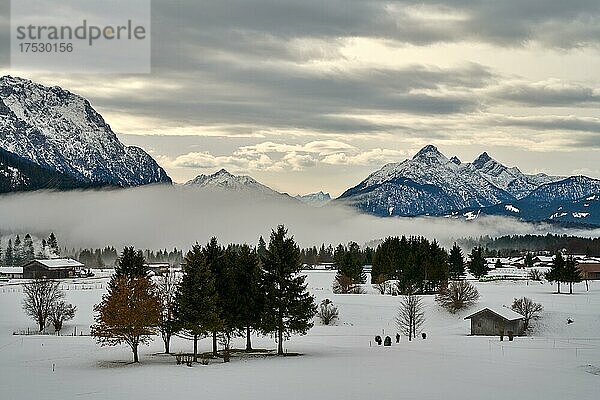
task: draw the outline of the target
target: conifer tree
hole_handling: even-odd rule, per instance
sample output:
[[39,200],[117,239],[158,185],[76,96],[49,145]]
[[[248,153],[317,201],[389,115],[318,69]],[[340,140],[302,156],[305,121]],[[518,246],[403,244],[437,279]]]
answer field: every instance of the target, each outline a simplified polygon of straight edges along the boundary
[[233,264],[233,272],[235,304],[236,319],[241,329],[245,331],[246,339],[246,351],[252,351],[251,334],[252,329],[260,329],[264,305],[264,294],[262,288],[262,272],[257,251],[253,250],[247,245],[242,245],[237,252]]
[[184,262],[183,276],[176,295],[174,313],[178,326],[192,337],[194,342],[194,361],[197,361],[198,351],[198,341],[201,337],[219,329],[221,322],[219,318],[218,299],[213,275],[207,263],[205,255],[200,245],[195,244],[185,257]]
[[51,258],[52,256],[56,257],[60,255],[60,249],[58,245],[57,239],[54,233],[52,232],[51,232],[47,240],[47,245]]
[[32,238],[31,238],[30,234],[26,234],[24,238],[24,261],[27,262],[33,260],[35,257],[35,252]]
[[141,250],[136,251],[133,247],[125,247],[121,255],[118,259],[115,268],[115,277],[143,277],[147,276],[147,267]]
[[334,253],[334,266],[337,270],[334,285],[334,292],[344,294],[348,293],[361,294],[361,289],[359,285],[366,281],[366,274],[364,273],[362,256],[359,245],[354,242],[350,242],[347,247],[339,244]]
[[[203,253],[208,267],[211,271],[214,279],[216,292],[218,299],[218,310],[222,309],[221,301],[225,295],[224,290],[226,279],[226,267],[224,257],[224,249],[218,243],[216,237],[212,237],[209,242],[203,249]],[[213,355],[215,358],[218,354],[218,350],[217,346],[218,342],[218,330],[216,329],[212,331],[213,343]]]
[[578,283],[582,282],[583,278],[582,273],[576,262],[572,256],[569,256],[565,262],[565,266],[563,272],[563,282],[568,283],[569,285],[569,293],[571,294],[573,293],[572,289],[574,283]]
[[264,259],[264,257],[266,254],[267,249],[266,247],[266,243],[263,237],[261,236],[260,236],[257,248],[257,254],[260,260]]
[[564,281],[565,261],[561,253],[557,252],[554,257],[551,268],[546,274],[546,280],[549,282],[556,282],[559,294],[561,293],[561,289],[560,284]]
[[12,239],[9,239],[5,253],[5,262],[6,266],[10,267],[14,266],[14,257],[13,250]]
[[263,266],[264,272],[265,311],[262,329],[266,333],[274,333],[277,339],[278,347],[278,355],[283,355],[283,340],[289,338],[292,333],[306,334],[313,325],[312,319],[316,312],[316,306],[313,297],[308,293],[305,281],[305,276],[299,274],[301,270],[300,250],[292,237],[287,237],[287,230],[281,225],[272,231]]
[[453,246],[450,251],[448,262],[449,264],[449,277],[453,280],[457,280],[461,278],[465,273],[465,261],[462,252],[461,248],[455,242]]
[[24,260],[24,251],[22,242],[20,237],[17,233],[13,246],[13,265],[16,266],[20,266],[23,264]]
[[479,279],[487,274],[489,271],[486,260],[483,254],[483,249],[480,245],[479,247],[474,247],[470,255],[469,270],[473,276]]

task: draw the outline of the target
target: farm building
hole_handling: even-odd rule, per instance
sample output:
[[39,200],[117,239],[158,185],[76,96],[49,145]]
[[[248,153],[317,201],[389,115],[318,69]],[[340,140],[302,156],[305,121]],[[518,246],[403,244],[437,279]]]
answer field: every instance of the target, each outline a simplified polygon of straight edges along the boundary
[[485,308],[464,318],[465,320],[470,319],[471,323],[471,335],[495,336],[500,334],[507,335],[511,334],[515,336],[520,336],[524,334],[524,323],[523,316],[506,307],[502,307],[498,309]]
[[600,280],[600,260],[596,259],[587,259],[578,261],[578,266],[582,273],[584,279],[591,280]]
[[79,272],[84,268],[84,264],[72,259],[39,259],[37,260],[32,260],[23,266],[23,278],[27,279],[42,278],[54,279],[71,278],[78,276]]
[[169,263],[147,263],[143,265],[147,268],[147,270],[150,272],[154,275],[160,276],[169,274],[171,267]]
[[23,268],[21,267],[0,267],[0,278],[13,279],[21,279],[23,276]]

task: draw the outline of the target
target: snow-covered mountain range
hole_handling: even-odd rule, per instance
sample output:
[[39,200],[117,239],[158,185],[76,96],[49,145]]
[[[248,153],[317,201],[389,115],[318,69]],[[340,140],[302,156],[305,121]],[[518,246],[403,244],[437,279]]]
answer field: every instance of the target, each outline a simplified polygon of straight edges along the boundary
[[493,215],[508,216],[528,221],[548,221],[564,223],[593,225],[600,226],[600,180],[590,178],[583,176],[574,176],[560,181],[547,184],[540,186],[524,198],[513,202],[505,203],[477,210],[469,210],[461,214],[471,217],[486,215]]
[[[125,187],[156,183],[171,183],[171,179],[152,157],[138,147],[123,145],[99,113],[95,111],[87,99],[58,87],[48,87],[23,79],[4,75],[0,80],[0,149],[15,156],[20,160],[28,161],[39,167],[39,174],[56,173],[74,180],[81,187],[105,185]],[[14,189],[38,189],[37,185],[23,186],[23,177],[16,166],[4,165],[5,176],[8,168],[13,168],[12,179],[16,184]]]
[[[427,145],[412,158],[399,163],[392,163],[371,174],[361,183],[345,192],[334,201],[352,206],[364,212],[380,216],[455,215],[465,215],[472,217],[480,214],[507,215],[516,216],[511,207],[523,208],[517,217],[526,220],[551,220],[556,208],[563,206],[565,202],[575,202],[600,192],[600,181],[585,177],[564,178],[542,174],[531,175],[522,173],[517,167],[508,168],[484,152],[471,163],[463,163],[456,157],[448,158],[432,145]],[[532,212],[543,208],[554,210],[546,216]],[[580,217],[585,211],[572,211]]]
[[302,202],[312,206],[319,207],[323,206],[331,201],[331,197],[329,193],[326,193],[322,191],[317,192],[304,195],[299,195],[295,196],[296,199]]

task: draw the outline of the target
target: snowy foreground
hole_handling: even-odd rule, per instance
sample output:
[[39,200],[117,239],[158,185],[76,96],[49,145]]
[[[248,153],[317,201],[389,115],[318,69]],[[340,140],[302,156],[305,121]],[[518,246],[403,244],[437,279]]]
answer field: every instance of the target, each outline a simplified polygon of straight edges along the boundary
[[[141,364],[130,365],[131,354],[127,347],[99,348],[91,337],[13,336],[12,331],[33,328],[35,324],[27,319],[20,308],[22,293],[19,285],[0,286],[0,399],[168,399],[191,398],[222,399],[429,399],[570,399],[597,399],[600,386],[600,282],[590,282],[590,292],[585,292],[585,284],[578,284],[574,295],[556,295],[549,284],[518,282],[490,282],[477,284],[483,299],[473,309],[453,316],[438,308],[430,295],[426,297],[427,310],[426,339],[409,343],[405,338],[390,348],[374,346],[373,337],[383,331],[393,337],[396,332],[394,320],[400,298],[375,294],[357,295],[331,295],[334,272],[309,272],[309,288],[318,300],[329,297],[340,309],[340,320],[337,326],[315,326],[305,337],[294,337],[284,345],[288,351],[303,353],[302,357],[233,358],[230,364],[215,363],[205,366],[177,366],[173,357],[162,355],[162,342],[158,337],[151,346],[141,348]],[[509,305],[514,297],[528,296],[545,305],[544,313],[533,336],[502,342],[496,337],[469,337],[469,322],[462,319],[465,315],[484,306]],[[106,288],[106,279],[96,279],[76,284],[64,282],[68,300],[78,307],[77,318],[65,327],[65,332],[80,331],[89,333],[93,305],[99,301]],[[190,352],[192,343],[175,338],[172,348],[174,352]],[[254,338],[254,347],[276,347],[271,338]],[[210,339],[201,342],[201,351],[210,350]],[[243,347],[243,338],[235,342],[236,347]],[[568,318],[574,320],[573,325],[565,323]]]

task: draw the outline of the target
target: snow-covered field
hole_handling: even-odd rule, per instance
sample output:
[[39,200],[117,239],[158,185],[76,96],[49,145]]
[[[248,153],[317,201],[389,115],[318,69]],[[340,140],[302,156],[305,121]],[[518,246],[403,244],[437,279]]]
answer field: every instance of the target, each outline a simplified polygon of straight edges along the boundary
[[[373,346],[373,336],[384,333],[393,337],[396,332],[394,320],[400,298],[372,293],[364,295],[333,295],[330,290],[334,274],[330,271],[308,272],[309,289],[318,299],[331,298],[340,309],[340,321],[337,326],[315,326],[305,337],[294,337],[285,345],[289,351],[303,353],[301,357],[234,358],[230,364],[215,363],[207,366],[176,366],[174,358],[160,354],[163,342],[158,338],[148,347],[142,348],[140,365],[129,364],[131,355],[127,347],[100,348],[91,337],[13,336],[12,331],[36,327],[21,311],[22,292],[19,285],[0,286],[0,399],[176,399],[185,398],[234,399],[461,399],[597,399],[600,386],[600,282],[591,282],[587,293],[584,284],[577,285],[574,295],[556,295],[549,284],[518,282],[497,282],[477,283],[483,298],[475,308],[457,315],[450,315],[436,306],[431,296],[426,296],[427,320],[424,330],[428,336],[410,343],[405,338],[390,348]],[[480,307],[509,305],[514,297],[527,296],[544,304],[545,310],[534,335],[502,342],[496,337],[468,337],[469,323],[462,318]],[[76,284],[65,282],[67,299],[78,306],[77,318],[65,327],[65,333],[77,329],[87,334],[92,320],[92,308],[105,291],[106,279],[96,279]],[[177,338],[172,347],[175,352],[191,350],[191,343]],[[254,338],[255,347],[275,347],[271,338]],[[201,342],[202,351],[209,351],[210,339]],[[235,344],[241,348],[244,342],[240,338]],[[575,323],[566,324],[567,317]]]

